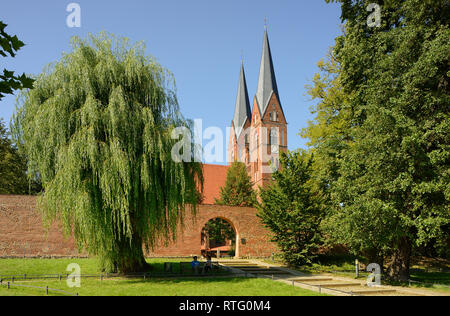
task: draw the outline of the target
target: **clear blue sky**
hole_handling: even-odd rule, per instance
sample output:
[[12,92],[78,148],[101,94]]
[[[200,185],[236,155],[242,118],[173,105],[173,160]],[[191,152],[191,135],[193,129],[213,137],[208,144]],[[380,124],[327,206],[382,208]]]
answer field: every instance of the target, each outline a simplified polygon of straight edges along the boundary
[[[309,110],[312,102],[306,94],[305,85],[309,83],[317,69],[316,64],[327,52],[340,32],[340,7],[336,4],[326,4],[324,0],[228,0],[224,1],[208,0],[128,0],[124,1],[100,0],[48,0],[36,1],[14,0],[1,3],[0,19],[7,23],[7,34],[15,34],[26,44],[15,58],[0,58],[1,66],[18,73],[39,74],[48,63],[58,60],[63,52],[70,52],[69,40],[71,36],[77,35],[83,37],[88,33],[98,33],[102,30],[130,38],[132,41],[145,40],[149,54],[153,55],[164,66],[174,73],[177,84],[179,102],[184,115],[190,119],[203,118],[203,127],[217,126],[223,129],[230,125],[233,115],[239,75],[241,56],[243,51],[248,86],[251,105],[255,96],[264,32],[264,20],[267,16],[269,35],[280,97],[288,122],[288,134],[289,150],[304,147],[305,141],[297,135],[312,117]],[[71,1],[81,5],[81,28],[69,28],[66,24],[66,7]],[[0,116],[8,122],[15,108],[15,96],[7,96],[0,103]]]

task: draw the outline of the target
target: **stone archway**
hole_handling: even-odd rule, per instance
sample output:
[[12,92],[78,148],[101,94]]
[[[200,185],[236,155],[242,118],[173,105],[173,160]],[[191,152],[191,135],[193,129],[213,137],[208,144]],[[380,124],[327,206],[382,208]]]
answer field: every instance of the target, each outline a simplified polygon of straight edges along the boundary
[[[220,219],[226,222],[234,231],[235,235],[234,239],[235,253],[234,258],[239,258],[240,256],[240,244],[239,231],[233,221],[226,217],[222,216],[212,216],[211,218],[204,220],[203,221],[201,235],[203,235],[203,228],[211,221],[216,219]],[[201,243],[203,243],[202,236],[201,238]]]

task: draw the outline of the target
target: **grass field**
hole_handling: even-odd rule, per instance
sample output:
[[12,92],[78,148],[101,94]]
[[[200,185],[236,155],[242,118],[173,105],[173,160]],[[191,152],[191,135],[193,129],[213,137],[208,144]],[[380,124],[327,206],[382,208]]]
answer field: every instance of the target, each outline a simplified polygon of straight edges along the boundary
[[[58,289],[73,293],[77,293],[81,296],[201,296],[318,296],[318,293],[297,288],[284,284],[265,279],[239,278],[220,275],[214,278],[173,278],[167,279],[155,278],[143,280],[139,279],[116,278],[100,280],[101,279],[81,278],[81,288],[69,288],[64,278],[60,281],[55,279],[24,281],[20,281],[16,283]],[[71,263],[76,263],[80,265],[82,274],[99,274],[97,259],[0,259],[0,275],[65,274],[67,265]],[[8,290],[4,285],[0,289],[0,296],[12,296],[45,295],[45,290],[13,287]],[[148,262],[152,264],[155,272],[163,272],[163,262],[179,262],[181,259],[149,259]],[[59,294],[50,292],[50,296]]]

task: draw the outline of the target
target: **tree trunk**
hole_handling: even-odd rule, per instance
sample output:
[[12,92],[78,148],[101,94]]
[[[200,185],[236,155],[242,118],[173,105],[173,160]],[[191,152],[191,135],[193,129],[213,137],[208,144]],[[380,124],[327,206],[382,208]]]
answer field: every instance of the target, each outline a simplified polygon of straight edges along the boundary
[[392,280],[399,281],[404,281],[402,282],[408,281],[410,274],[410,265],[411,253],[412,245],[410,239],[407,237],[401,237],[397,244],[397,248],[392,256],[388,265],[388,270],[387,268],[388,275]]
[[151,270],[151,266],[146,262],[143,250],[143,239],[137,234],[133,234],[133,238],[131,240],[125,236],[115,240],[114,250],[110,253],[102,258],[103,271],[114,273],[129,274],[146,272]]
[[145,257],[143,251],[143,240],[137,234],[133,234],[133,237],[131,241],[128,239],[123,240],[120,244],[120,255],[117,261],[117,266],[118,272],[123,274],[132,273],[145,272],[150,270],[150,265],[146,262]]
[[368,250],[364,253],[364,255],[368,260],[368,265],[372,263],[375,263],[379,265],[380,267],[380,271],[383,275],[384,271],[384,256],[378,250],[378,249],[373,248]]

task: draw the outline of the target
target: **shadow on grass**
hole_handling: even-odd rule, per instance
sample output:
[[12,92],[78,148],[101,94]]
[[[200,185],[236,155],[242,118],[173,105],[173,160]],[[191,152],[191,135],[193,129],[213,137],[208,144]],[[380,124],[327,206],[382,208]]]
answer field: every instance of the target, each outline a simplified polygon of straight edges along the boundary
[[207,284],[211,283],[220,284],[229,284],[231,283],[235,284],[244,283],[248,282],[249,278],[235,277],[231,276],[229,277],[225,277],[196,277],[170,278],[159,278],[157,277],[149,279],[124,279],[122,282],[129,284],[145,284],[149,283],[156,284],[165,284],[169,283],[174,284],[180,284],[188,282],[202,284]]

